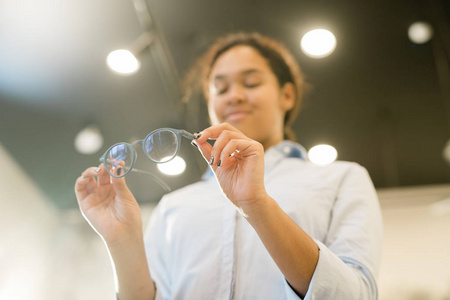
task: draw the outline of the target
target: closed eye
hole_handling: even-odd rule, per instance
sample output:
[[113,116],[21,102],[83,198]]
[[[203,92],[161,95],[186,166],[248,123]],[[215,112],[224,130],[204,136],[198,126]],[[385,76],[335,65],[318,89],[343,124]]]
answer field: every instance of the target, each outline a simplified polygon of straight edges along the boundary
[[218,89],[217,87],[216,90],[216,94],[218,94],[218,95],[226,93],[228,89],[227,87],[225,87]]
[[260,86],[263,82],[263,78],[262,74],[258,71],[250,70],[249,72],[245,72],[242,76],[242,82],[245,87],[250,88],[254,88]]
[[228,84],[224,81],[226,80],[220,79],[215,79],[212,85],[212,92],[213,90],[215,94],[224,94],[228,89]]
[[253,88],[257,87],[261,85],[261,83],[257,82],[259,83],[247,83],[246,82],[245,87],[249,88]]

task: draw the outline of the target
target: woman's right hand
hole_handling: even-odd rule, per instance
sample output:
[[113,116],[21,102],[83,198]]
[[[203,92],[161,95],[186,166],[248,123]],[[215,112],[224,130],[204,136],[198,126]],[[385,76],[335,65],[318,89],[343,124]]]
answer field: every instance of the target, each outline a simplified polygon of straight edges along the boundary
[[115,178],[109,175],[102,163],[98,168],[92,167],[85,170],[77,180],[75,186],[75,192],[79,206],[84,217],[93,228],[104,240],[110,246],[117,244],[124,244],[141,239],[143,235],[142,230],[142,220],[140,208],[136,200],[127,186],[124,177],[120,178]]

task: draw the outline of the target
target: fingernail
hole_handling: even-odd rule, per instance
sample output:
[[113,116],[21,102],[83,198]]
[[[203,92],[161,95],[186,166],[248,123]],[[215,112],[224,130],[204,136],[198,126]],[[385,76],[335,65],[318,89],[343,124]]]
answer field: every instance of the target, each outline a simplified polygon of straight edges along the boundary
[[84,176],[82,178],[83,180],[87,178],[88,177]]
[[100,168],[96,168],[95,171],[96,172],[98,173],[100,170]]
[[195,136],[194,139],[195,140],[201,137],[202,135],[203,134],[199,134]]
[[198,148],[198,146],[195,142],[195,140],[192,140],[191,143],[191,145],[197,148]]
[[120,176],[122,172],[122,168],[119,167],[117,170],[117,175]]
[[219,168],[221,164],[221,160],[219,160],[217,165]]
[[214,161],[214,157],[212,155],[209,163],[209,165],[212,165]]

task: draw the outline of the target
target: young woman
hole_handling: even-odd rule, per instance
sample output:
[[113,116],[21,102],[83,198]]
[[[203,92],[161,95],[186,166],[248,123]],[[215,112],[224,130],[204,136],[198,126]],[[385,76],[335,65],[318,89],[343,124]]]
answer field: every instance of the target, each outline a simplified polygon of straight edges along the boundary
[[[293,136],[289,128],[299,109],[303,87],[301,74],[293,58],[283,46],[273,40],[258,34],[237,33],[225,36],[214,44],[198,63],[201,82],[207,101],[212,126],[199,133],[193,143],[202,153],[210,168],[201,181],[164,196],[155,209],[144,236],[139,206],[122,178],[110,178],[103,166],[88,168],[76,182],[75,189],[83,215],[104,240],[111,254],[118,281],[118,296],[122,299],[377,299],[376,277],[378,270],[382,235],[380,210],[374,188],[366,170],[355,163],[337,162],[327,166],[315,166],[307,161],[304,149],[299,145],[286,139]],[[214,147],[206,142],[215,139]]]

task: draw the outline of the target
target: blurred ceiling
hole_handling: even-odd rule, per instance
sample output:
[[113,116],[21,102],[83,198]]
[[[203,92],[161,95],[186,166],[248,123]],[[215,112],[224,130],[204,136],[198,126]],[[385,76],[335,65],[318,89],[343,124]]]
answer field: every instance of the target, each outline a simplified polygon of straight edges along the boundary
[[[450,179],[450,169],[441,155],[450,132],[450,2],[446,0],[314,1],[287,0],[273,1],[149,0],[147,4],[162,38],[159,45],[166,46],[176,72],[172,78],[181,78],[193,62],[218,35],[231,31],[257,31],[283,41],[297,58],[313,90],[306,98],[303,109],[295,125],[298,141],[308,149],[319,143],[332,144],[338,151],[340,160],[356,161],[368,169],[377,188],[448,183]],[[158,65],[164,60],[161,51],[149,50],[141,54],[141,70],[133,75],[123,77],[113,73],[106,67],[105,60],[109,51],[130,46],[145,29],[136,12],[139,1],[100,0],[96,1],[22,0],[1,0],[0,5],[0,141],[58,209],[77,207],[73,187],[75,180],[86,167],[98,165],[98,158],[112,144],[144,137],[148,132],[161,127],[184,128],[191,131],[199,131],[208,125],[204,104],[198,95],[187,105],[181,104],[179,95],[168,80],[158,72]],[[198,180],[207,167],[198,153],[187,141],[182,146],[181,154],[187,162],[187,171],[177,178],[163,175],[141,155],[136,164],[156,174],[174,189]],[[337,38],[337,48],[331,56],[323,59],[311,59],[300,52],[299,43],[301,35],[314,28],[330,29]],[[104,146],[97,154],[83,155],[76,152],[73,145],[76,134],[88,124],[98,125],[104,137]],[[140,202],[158,201],[165,191],[147,176],[131,174],[126,180]],[[409,42],[407,35],[408,26],[419,19],[433,24],[435,35],[431,42],[419,45]]]

